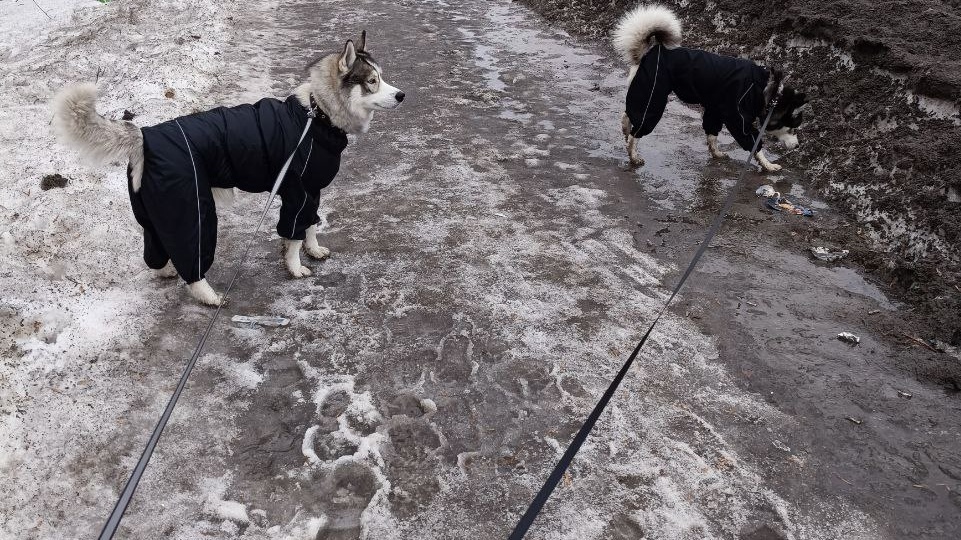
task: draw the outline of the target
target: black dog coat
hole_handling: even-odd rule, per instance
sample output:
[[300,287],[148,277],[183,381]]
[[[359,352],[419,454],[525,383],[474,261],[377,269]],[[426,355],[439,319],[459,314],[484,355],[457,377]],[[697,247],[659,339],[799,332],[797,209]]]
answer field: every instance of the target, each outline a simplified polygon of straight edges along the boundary
[[296,153],[278,191],[282,203],[276,231],[283,238],[303,240],[307,228],[318,222],[319,191],[331,182],[339,170],[340,156],[348,142],[345,132],[331,125],[327,117],[322,115],[315,119],[308,134],[298,147],[298,141],[306,126],[308,110],[292,95],[285,101],[268,98],[251,105],[215,109],[143,128],[144,171],[140,190],[135,193],[130,185],[130,196],[135,217],[144,229],[144,258],[149,268],[160,269],[170,260],[181,277],[189,284],[203,279],[213,261],[217,234],[217,216],[211,188],[236,188],[249,192],[269,192],[279,172],[291,153]]
[[750,151],[759,135],[753,121],[762,115],[765,108],[764,90],[770,75],[765,69],[748,60],[680,47],[668,48],[658,44],[651,48],[642,59],[629,88],[626,101],[626,111],[631,122],[633,136],[639,138],[649,134],[659,121],[666,107],[669,94],[673,91],[681,101],[691,104],[701,104],[704,108],[703,127],[706,134],[717,136],[723,124],[743,149]]

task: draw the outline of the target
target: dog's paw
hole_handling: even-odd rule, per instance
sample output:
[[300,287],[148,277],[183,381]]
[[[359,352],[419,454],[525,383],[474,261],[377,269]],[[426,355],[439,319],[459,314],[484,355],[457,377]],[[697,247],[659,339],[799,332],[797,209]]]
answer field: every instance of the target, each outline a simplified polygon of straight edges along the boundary
[[641,167],[645,165],[645,161],[643,158],[637,157],[635,158],[630,158],[629,161],[629,166],[632,168],[636,168]]
[[297,278],[309,277],[312,273],[310,269],[301,265],[297,267],[288,266],[288,271],[292,277]]
[[329,249],[325,247],[317,245],[305,245],[305,250],[309,256],[315,259],[320,260],[326,259],[331,253]]
[[220,305],[224,299],[224,295],[216,292],[209,284],[205,278],[197,282],[189,284],[189,289],[192,296],[202,304],[215,307]]
[[781,165],[772,163],[767,163],[762,165],[762,169],[766,172],[777,172],[782,170],[783,168]]
[[168,279],[178,277],[178,272],[169,260],[166,265],[162,268],[158,270],[155,270],[155,275],[159,278]]
[[717,150],[711,150],[711,154],[712,158],[717,159],[729,159],[730,157],[727,153]]

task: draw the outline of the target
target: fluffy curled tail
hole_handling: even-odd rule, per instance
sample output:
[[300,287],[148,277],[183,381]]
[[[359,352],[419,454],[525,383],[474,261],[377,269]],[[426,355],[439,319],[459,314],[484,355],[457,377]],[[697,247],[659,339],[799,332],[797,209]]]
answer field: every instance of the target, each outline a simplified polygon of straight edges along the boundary
[[129,160],[132,168],[135,189],[139,187],[139,182],[143,166],[143,141],[140,129],[130,122],[109,120],[97,113],[95,105],[97,94],[96,86],[91,83],[81,83],[68,86],[59,92],[53,100],[54,128],[62,142],[78,150],[86,157],[96,162],[104,162],[114,160]]
[[654,44],[658,43],[668,47],[673,47],[681,44],[682,32],[681,23],[675,14],[667,8],[659,5],[640,5],[622,16],[613,34],[613,42],[615,47],[622,55],[626,61],[632,65],[637,65],[645,54]]

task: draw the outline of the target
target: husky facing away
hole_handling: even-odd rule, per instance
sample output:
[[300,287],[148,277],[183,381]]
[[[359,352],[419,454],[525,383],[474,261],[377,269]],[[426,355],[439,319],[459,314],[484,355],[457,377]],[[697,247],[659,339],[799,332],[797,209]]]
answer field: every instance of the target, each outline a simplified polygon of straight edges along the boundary
[[[312,272],[300,263],[301,248],[316,260],[324,259],[331,253],[317,241],[319,191],[330,183],[339,170],[340,156],[348,142],[346,134],[366,133],[374,111],[395,109],[404,99],[404,93],[384,81],[381,69],[366,50],[366,30],[357,47],[349,39],[341,53],[328,54],[308,67],[309,79],[284,101],[266,97],[252,105],[217,108],[141,129],[129,122],[109,120],[96,113],[96,87],[92,84],[75,84],[64,89],[53,99],[54,124],[62,140],[95,160],[128,160],[128,184],[133,213],[144,230],[144,261],[162,277],[183,277],[196,300],[209,305],[219,305],[223,299],[204,278],[213,261],[217,234],[216,201],[229,201],[234,188],[253,193],[270,192],[277,175],[290,155],[295,154],[278,192],[282,201],[277,232],[283,239],[285,267],[293,277],[306,277]],[[309,132],[299,143],[310,113],[315,117]]]
[[[764,119],[774,97],[780,94],[767,129],[767,134],[776,137],[790,150],[799,144],[794,131],[801,125],[803,115],[796,110],[808,102],[805,95],[783,85],[783,75],[778,71],[771,72],[749,60],[715,54],[705,51],[680,47],[682,33],[680,22],[674,13],[664,7],[655,5],[642,5],[623,15],[613,34],[614,46],[631,65],[625,113],[621,120],[631,165],[642,166],[645,161],[637,155],[636,140],[650,133],[661,118],[672,91],[682,102],[704,106],[703,125],[710,154],[717,159],[729,157],[717,148],[717,136],[724,125],[742,148],[750,152],[759,134],[754,121]],[[781,166],[770,162],[761,150],[760,144],[754,157],[766,172],[780,171]]]

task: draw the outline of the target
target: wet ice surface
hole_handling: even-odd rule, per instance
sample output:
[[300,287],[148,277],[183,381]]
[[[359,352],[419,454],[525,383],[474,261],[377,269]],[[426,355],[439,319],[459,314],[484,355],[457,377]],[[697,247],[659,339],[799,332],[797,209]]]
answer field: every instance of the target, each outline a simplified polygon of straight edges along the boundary
[[[706,156],[695,112],[673,105],[642,152],[649,165],[637,173],[627,172],[619,125],[624,70],[561,34],[550,32],[512,3],[335,1],[323,4],[325,16],[318,19],[316,2],[259,5],[239,20],[226,61],[239,66],[270,65],[270,73],[243,72],[221,80],[224,104],[287,93],[320,42],[331,47],[367,26],[372,50],[390,81],[410,96],[399,111],[377,115],[371,133],[354,142],[345,155],[341,173],[322,198],[323,240],[335,252],[329,261],[313,264],[314,277],[291,282],[279,263],[276,242],[258,244],[229,312],[290,317],[289,327],[272,329],[219,326],[123,524],[129,537],[355,539],[504,538],[666,295],[660,283],[673,269],[635,248],[632,225],[617,211],[637,196],[683,207],[696,199],[698,171],[690,166],[690,156]],[[786,501],[771,489],[708,416],[753,424],[762,439],[790,426],[793,420],[733,385],[712,341],[687,320],[668,314],[536,525],[529,538],[729,538],[767,525],[794,538],[878,538],[872,521],[836,498]],[[65,457],[64,487],[88,482],[84,508],[72,510],[73,523],[43,524],[42,532],[95,532],[132,465],[207,312],[168,290],[169,309],[141,343],[113,344],[134,353],[107,361],[125,377],[147,379],[141,398],[117,406],[134,412],[124,422],[108,423],[97,449]],[[223,212],[220,255],[212,280],[221,285],[264,198],[249,196],[232,212]],[[52,512],[69,504],[52,501]]]
[[[659,284],[670,269],[635,248],[630,226],[613,210],[627,194],[618,116],[623,73],[597,52],[580,48],[564,35],[546,32],[523,11],[507,3],[414,3],[404,6],[333,2],[323,35],[366,22],[372,50],[392,83],[409,93],[403,109],[375,117],[373,131],[349,147],[340,177],[324,194],[323,243],[335,251],[331,260],[315,266],[315,279],[287,282],[270,257],[249,281],[236,309],[291,317],[290,329],[252,332],[244,343],[264,377],[235,422],[244,427],[228,445],[226,498],[245,504],[251,517],[243,537],[362,538],[492,538],[505,536],[665,295]],[[749,418],[761,428],[791,420],[734,386],[716,360],[714,344],[684,320],[669,315],[533,531],[530,538],[673,538],[724,538],[767,525],[797,538],[876,537],[870,521],[837,500],[806,501],[804,514],[769,489],[700,411],[722,409],[733,418]],[[650,165],[636,175],[657,197],[683,203],[697,173],[671,170],[688,148],[702,150],[700,137],[668,142],[665,135],[644,150]],[[296,68],[315,51],[291,59],[288,39],[297,43],[305,29],[280,31],[266,53],[275,60],[274,91],[281,92],[299,75]],[[659,131],[691,125],[693,113],[674,106]],[[303,20],[311,5],[294,3],[281,7],[279,21]],[[223,522],[211,518],[190,527],[216,537]]]

